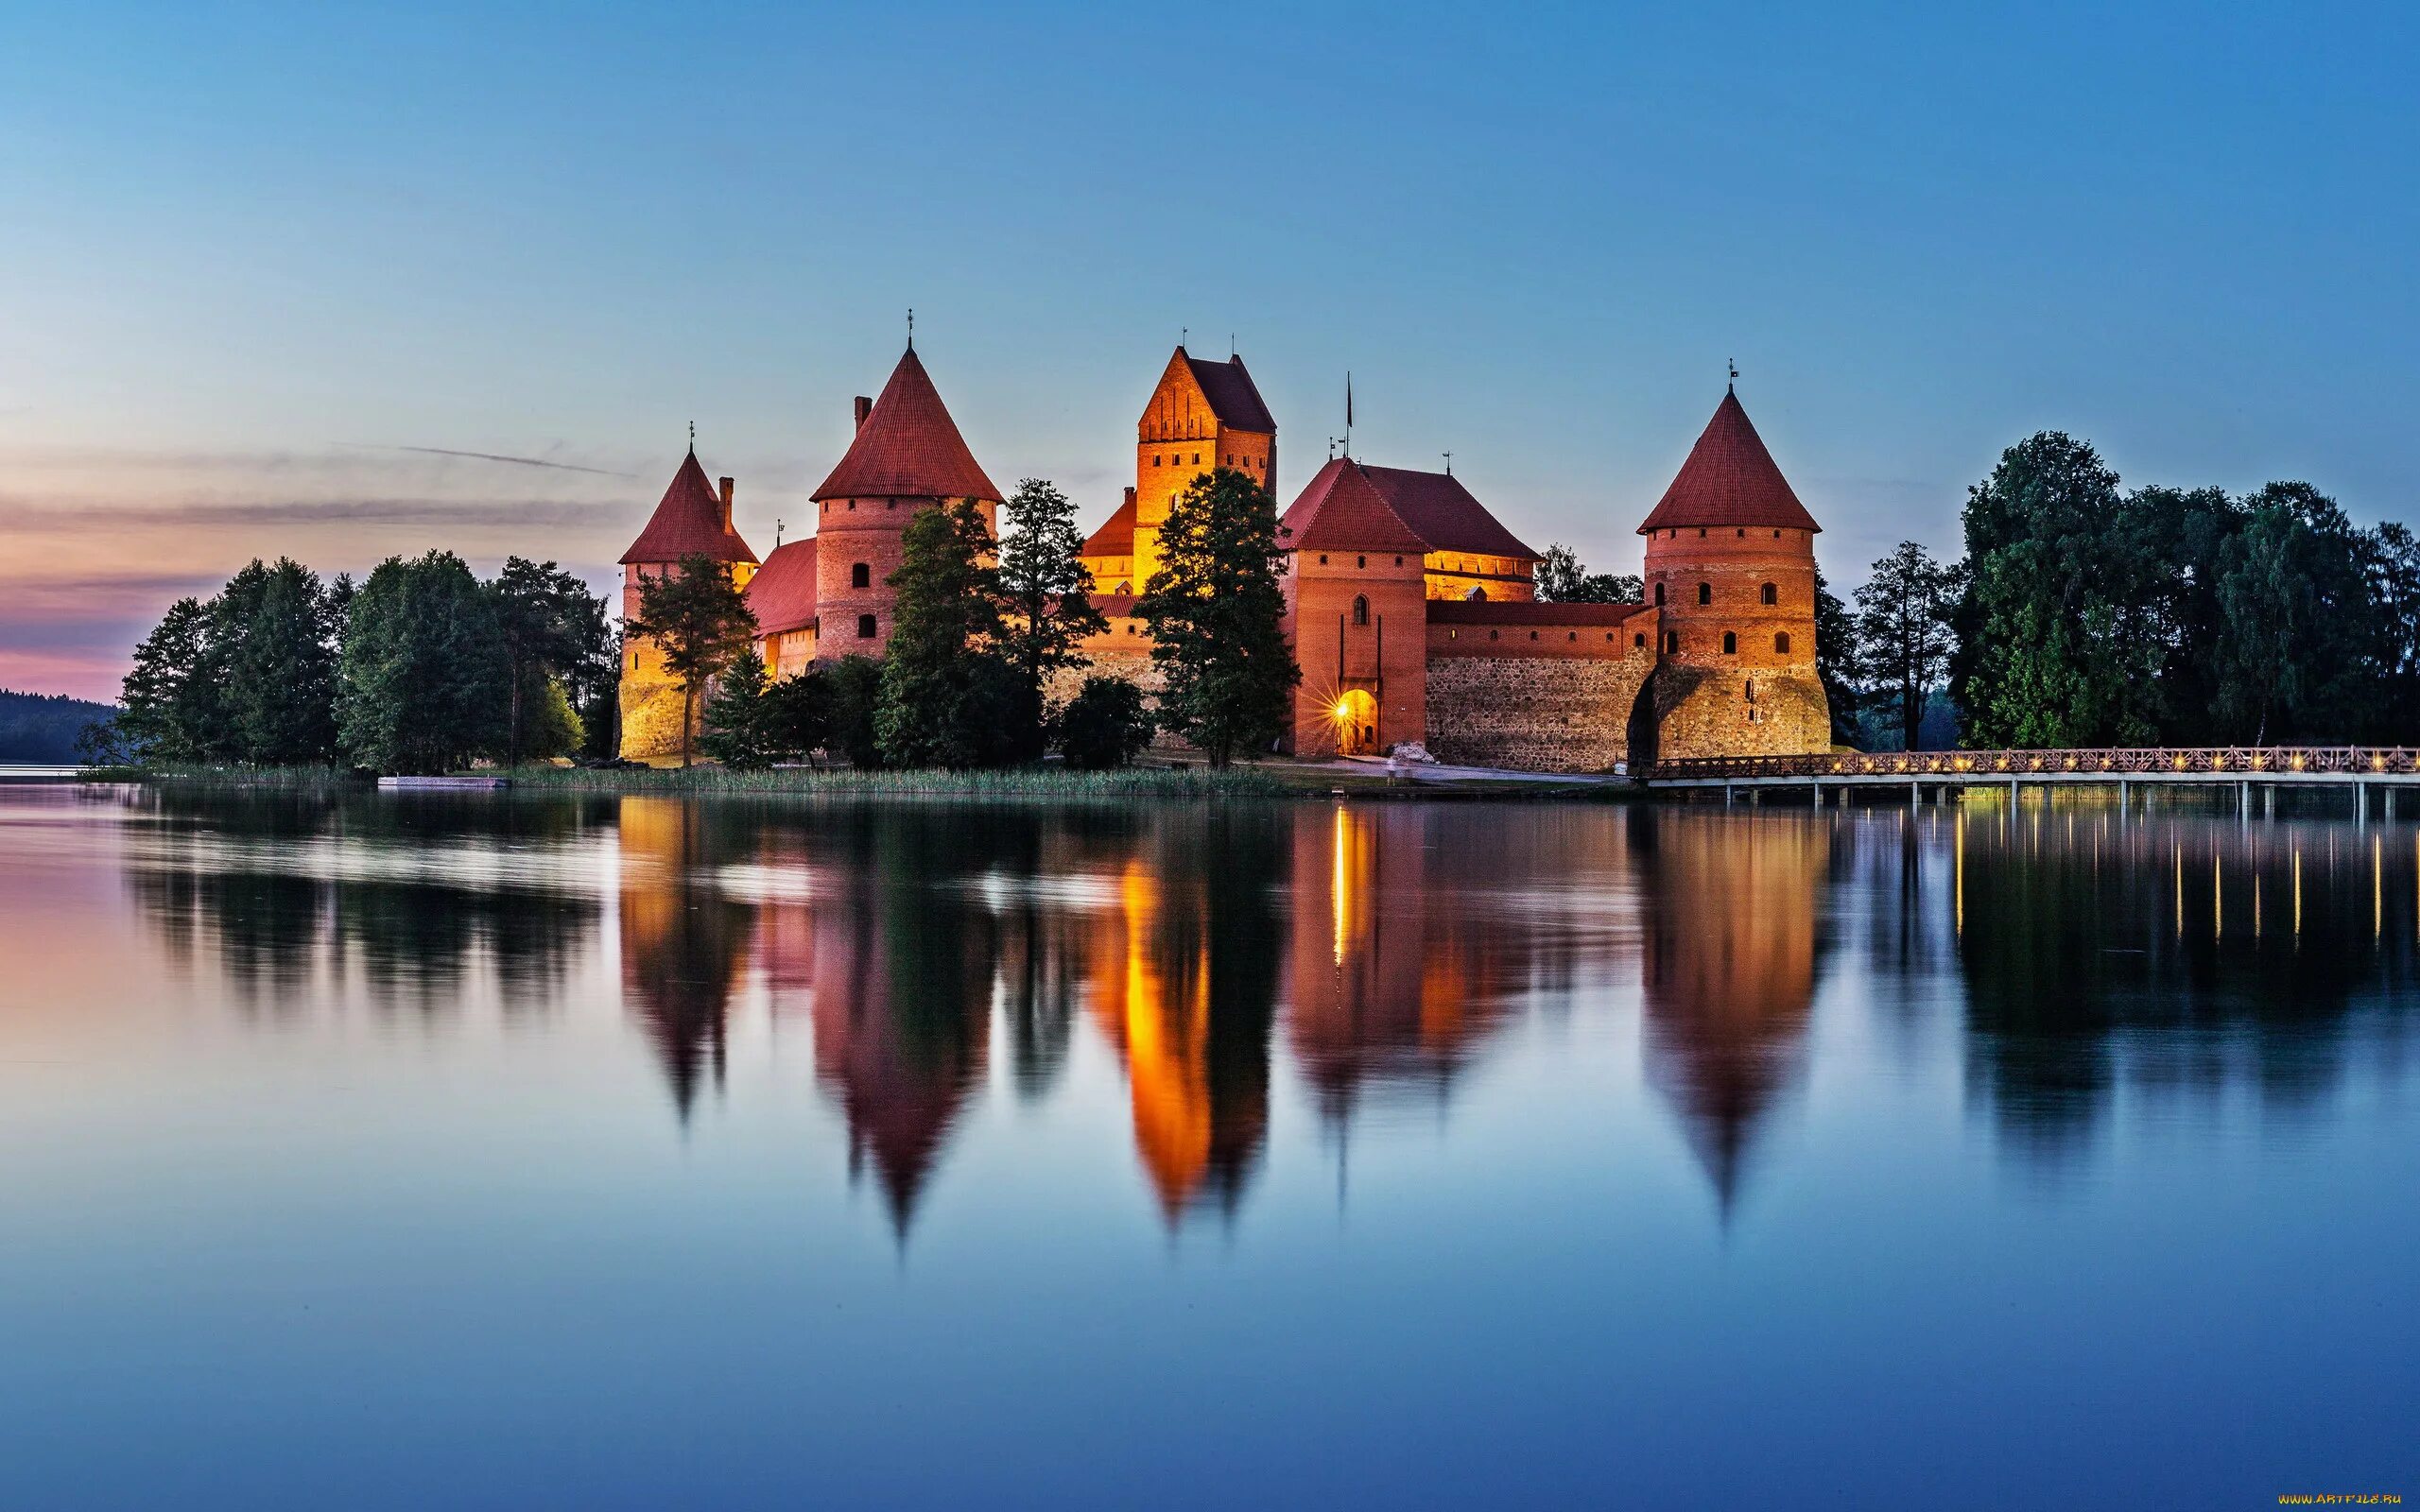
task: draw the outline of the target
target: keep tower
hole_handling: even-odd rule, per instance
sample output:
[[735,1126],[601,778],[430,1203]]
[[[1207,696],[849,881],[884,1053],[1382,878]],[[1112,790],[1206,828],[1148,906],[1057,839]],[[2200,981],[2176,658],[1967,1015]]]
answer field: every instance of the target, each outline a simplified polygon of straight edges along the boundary
[[964,499],[974,503],[995,539],[1001,494],[972,454],[911,345],[903,355],[878,398],[855,400],[856,432],[847,453],[812,496],[817,505],[815,656],[822,662],[856,654],[882,655],[893,627],[895,593],[886,580],[901,564],[904,529],[920,507]]
[[1136,490],[1132,526],[1132,588],[1138,595],[1159,565],[1159,537],[1171,503],[1200,476],[1222,466],[1245,472],[1273,493],[1275,486],[1275,423],[1241,359],[1234,354],[1224,362],[1195,360],[1181,344],[1174,352],[1137,424]]
[[[641,533],[618,560],[624,569],[621,612],[625,625],[640,619],[642,579],[665,577],[678,572],[684,558],[701,556],[713,561],[744,590],[756,569],[759,558],[732,524],[735,479],[721,476],[718,489],[709,481],[692,446]],[[648,638],[631,636],[625,648],[618,686],[621,757],[634,761],[671,756],[681,749],[682,684],[664,667],[661,650]]]
[[1815,522],[1782,474],[1737,400],[1735,387],[1727,393],[1666,493],[1638,528],[1646,539],[1644,582],[1648,604],[1659,610],[1657,666],[1638,695],[1628,737],[1632,763],[1821,752],[1830,749],[1830,713],[1815,662]]

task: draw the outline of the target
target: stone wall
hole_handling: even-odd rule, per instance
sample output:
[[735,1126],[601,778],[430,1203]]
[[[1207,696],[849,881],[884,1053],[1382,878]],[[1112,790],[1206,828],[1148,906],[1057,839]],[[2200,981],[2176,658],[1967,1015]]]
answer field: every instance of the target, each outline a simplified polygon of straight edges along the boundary
[[1427,748],[1440,762],[1534,771],[1602,771],[1627,759],[1626,729],[1634,702],[1653,661],[1643,652],[1617,658],[1432,655],[1427,665]]

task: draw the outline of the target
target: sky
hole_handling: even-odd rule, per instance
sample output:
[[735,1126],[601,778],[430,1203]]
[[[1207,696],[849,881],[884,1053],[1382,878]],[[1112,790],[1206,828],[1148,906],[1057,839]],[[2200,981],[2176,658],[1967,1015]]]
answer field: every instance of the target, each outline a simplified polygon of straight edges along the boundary
[[761,552],[811,519],[807,496],[845,446],[852,395],[879,391],[915,309],[917,348],[987,472],[1057,480],[1096,524],[1132,480],[1133,425],[1172,345],[1243,354],[1278,420],[1281,504],[1323,462],[1352,373],[1356,455],[1380,464],[1453,469],[1525,541],[1568,542],[1597,571],[1636,571],[1636,529],[1721,396],[1726,362],[1775,458],[1824,525],[1818,556],[1839,588],[1902,539],[1955,555],[1960,504],[2006,446],[2043,427],[2089,438],[2130,484],[2315,483],[2361,522],[2416,520],[2413,404],[2420,9],[2377,7],[1379,7],[139,6],[11,7],[0,60],[0,687],[112,696],[133,644],[176,595],[208,591],[251,557],[290,555],[330,574],[441,546],[489,571],[509,553],[562,561],[603,587],[678,464],[692,421],[708,471],[737,475],[737,524]]

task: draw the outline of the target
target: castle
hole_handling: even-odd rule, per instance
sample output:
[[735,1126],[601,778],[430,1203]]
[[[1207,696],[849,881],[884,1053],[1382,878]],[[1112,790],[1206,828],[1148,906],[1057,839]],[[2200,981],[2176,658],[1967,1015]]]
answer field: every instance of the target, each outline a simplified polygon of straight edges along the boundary
[[[1331,456],[1280,517],[1287,634],[1303,675],[1285,747],[1300,757],[1373,754],[1417,743],[1443,762],[1544,771],[1828,750],[1831,716],[1815,663],[1815,523],[1775,464],[1736,395],[1728,390],[1668,488],[1645,520],[1644,603],[1614,605],[1538,601],[1532,577],[1540,558],[1453,474],[1375,466],[1350,455]],[[972,454],[911,344],[876,399],[856,398],[849,449],[814,493],[817,531],[759,559],[732,525],[733,478],[711,484],[692,447],[642,533],[623,556],[625,619],[637,615],[640,581],[699,553],[728,567],[756,613],[767,667],[779,677],[852,654],[881,655],[890,631],[903,530],[917,509],[944,501],[969,500],[995,532],[1002,493]],[[1277,425],[1240,357],[1204,361],[1177,347],[1136,424],[1135,483],[1082,550],[1108,628],[1086,643],[1089,669],[1155,686],[1148,627],[1134,615],[1135,596],[1159,564],[1159,537],[1173,502],[1202,473],[1230,467],[1274,490]],[[631,641],[621,679],[622,754],[658,759],[679,748],[681,693],[649,645]]]

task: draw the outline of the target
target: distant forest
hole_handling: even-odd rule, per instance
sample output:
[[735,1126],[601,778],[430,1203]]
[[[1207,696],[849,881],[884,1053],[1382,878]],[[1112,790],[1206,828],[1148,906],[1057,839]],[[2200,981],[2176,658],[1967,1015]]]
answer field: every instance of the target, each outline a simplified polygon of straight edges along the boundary
[[112,706],[60,696],[47,696],[0,690],[0,763],[63,764],[78,761],[77,737],[87,725],[109,718],[117,712]]

